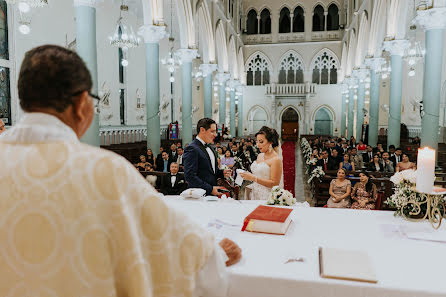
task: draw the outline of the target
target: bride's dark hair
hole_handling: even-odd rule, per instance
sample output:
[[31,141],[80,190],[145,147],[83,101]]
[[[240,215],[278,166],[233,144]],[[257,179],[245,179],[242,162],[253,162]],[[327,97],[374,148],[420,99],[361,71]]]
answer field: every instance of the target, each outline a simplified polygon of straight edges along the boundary
[[273,148],[274,148],[278,147],[279,143],[279,136],[276,130],[268,127],[267,126],[263,126],[255,135],[257,138],[257,135],[264,135],[267,140],[267,141],[271,143]]

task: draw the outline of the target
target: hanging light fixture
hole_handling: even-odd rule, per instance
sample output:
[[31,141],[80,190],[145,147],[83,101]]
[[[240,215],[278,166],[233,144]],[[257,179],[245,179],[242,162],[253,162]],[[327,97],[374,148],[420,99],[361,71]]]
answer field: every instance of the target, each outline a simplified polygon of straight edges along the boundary
[[11,5],[17,5],[20,11],[25,13],[29,12],[30,8],[34,8],[43,7],[47,5],[48,5],[48,0],[6,0],[7,3]]
[[125,51],[131,48],[139,47],[140,43],[140,38],[135,34],[132,25],[126,25],[123,18],[122,13],[128,11],[128,6],[122,2],[120,9],[120,15],[113,35],[109,37],[111,46],[118,47],[122,48]]

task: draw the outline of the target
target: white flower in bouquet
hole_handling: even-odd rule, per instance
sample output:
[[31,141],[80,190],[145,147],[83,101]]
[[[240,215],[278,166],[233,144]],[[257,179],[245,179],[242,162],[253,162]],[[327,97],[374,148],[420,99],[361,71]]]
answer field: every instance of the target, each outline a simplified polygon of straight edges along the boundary
[[281,189],[277,186],[272,188],[271,192],[271,196],[269,200],[268,200],[266,204],[269,205],[274,205],[291,206],[295,204],[296,200],[290,192],[286,190],[282,189]]
[[308,181],[308,183],[312,183],[311,182],[315,177],[319,178],[325,176],[325,172],[323,171],[321,166],[319,166],[314,169],[313,170]]
[[414,184],[416,183],[417,173],[418,172],[412,169],[408,169],[410,170],[405,170],[401,172],[397,172],[389,179],[396,185],[398,185],[403,182],[408,182]]

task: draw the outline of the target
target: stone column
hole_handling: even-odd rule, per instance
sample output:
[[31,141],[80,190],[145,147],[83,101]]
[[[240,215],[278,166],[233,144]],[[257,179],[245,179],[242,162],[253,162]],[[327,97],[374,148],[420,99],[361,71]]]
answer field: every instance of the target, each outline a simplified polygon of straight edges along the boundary
[[349,86],[348,103],[347,122],[348,122],[347,127],[347,138],[349,138],[354,135],[353,127],[354,123],[354,103],[355,89],[354,87],[356,83],[356,80],[350,77],[349,82]]
[[155,153],[159,152],[160,144],[161,146],[160,131],[160,90],[159,67],[159,44],[160,40],[168,36],[165,26],[145,25],[139,28],[138,34],[142,36],[144,39],[146,50],[146,111],[147,133],[147,148],[152,149]]
[[368,144],[372,146],[372,147],[376,147],[378,142],[379,109],[380,89],[380,75],[381,74],[377,73],[385,62],[384,58],[366,58],[366,64],[370,69],[370,93],[369,116],[369,121]]
[[217,69],[217,65],[215,64],[202,64],[201,66],[200,64],[200,69],[203,73],[204,79],[204,117],[208,118],[212,118],[213,98],[213,91],[212,80],[213,72]]
[[179,57],[182,63],[181,67],[182,73],[182,138],[183,144],[187,144],[191,143],[193,139],[192,122],[192,61],[198,56],[198,51],[194,49],[179,49],[175,54]]
[[[93,85],[91,92],[98,95],[98,81],[97,58],[96,20],[96,8],[99,3],[104,1],[100,0],[75,0],[74,3],[75,8],[76,30],[76,50],[79,55],[85,62],[91,74]],[[100,146],[99,125],[99,115],[95,113],[94,118],[89,128],[82,138],[81,141],[88,144],[99,147]]]
[[346,136],[346,113],[347,115],[346,107],[347,107],[346,103],[348,92],[348,85],[344,84],[343,83],[343,88],[341,102],[341,126],[340,135],[342,136]]
[[219,85],[219,124],[220,126],[225,125],[226,127],[226,83],[230,78],[230,74],[228,73],[218,73],[216,76],[216,80],[218,81]]
[[364,117],[365,95],[365,81],[369,72],[367,69],[356,69],[358,70],[354,70],[354,74],[358,81],[357,105],[357,110],[356,133],[356,139],[358,143],[361,138],[362,134],[362,126],[364,122]]
[[384,49],[390,53],[391,57],[391,66],[390,89],[390,104],[388,127],[388,139],[387,144],[388,146],[393,145],[396,147],[400,146],[401,118],[402,81],[402,58],[405,52],[410,47],[410,42],[407,40],[393,40],[384,42]]
[[425,48],[426,50],[424,68],[423,101],[424,114],[422,118],[421,146],[428,146],[437,149],[438,145],[439,118],[440,110],[440,99],[443,55],[444,49],[443,44],[444,30],[446,27],[446,7],[440,7],[417,12],[416,22],[421,25],[426,32],[425,41]]
[[235,137],[237,133],[236,130],[236,123],[235,119],[236,115],[236,102],[235,104],[236,98],[235,100],[236,94],[236,90],[240,83],[238,80],[232,80],[229,82],[230,94],[230,132],[233,137]]
[[327,23],[328,19],[327,17],[328,15],[328,11],[324,11],[324,22],[325,20],[324,25],[324,31],[327,31],[328,23],[327,25],[328,21]]
[[304,133],[308,135],[309,133],[310,135],[310,102],[309,102],[311,94],[306,94],[306,97],[304,103]]
[[293,22],[294,18],[294,13],[292,12],[290,12],[290,20],[291,24],[290,29],[291,30],[290,33],[293,33],[293,24],[294,26]]
[[258,27],[257,35],[258,34],[260,34],[260,29],[261,21],[260,23],[261,18],[259,14],[257,17]]
[[239,86],[237,90],[238,94],[239,92],[238,99],[238,137],[240,137],[244,135],[244,127],[243,122],[244,124],[243,107],[243,86]]

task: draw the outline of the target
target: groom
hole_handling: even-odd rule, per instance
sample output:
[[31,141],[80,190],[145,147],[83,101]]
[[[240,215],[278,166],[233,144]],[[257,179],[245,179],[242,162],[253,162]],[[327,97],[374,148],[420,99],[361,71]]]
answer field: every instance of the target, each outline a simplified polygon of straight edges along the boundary
[[183,158],[184,168],[184,176],[189,188],[200,188],[206,190],[206,194],[215,196],[223,194],[219,191],[225,188],[223,187],[217,187],[217,179],[231,175],[232,171],[228,170],[223,171],[218,168],[218,163],[216,153],[209,145],[214,142],[217,132],[216,122],[208,118],[200,119],[197,125],[197,137],[191,144],[186,147]]

